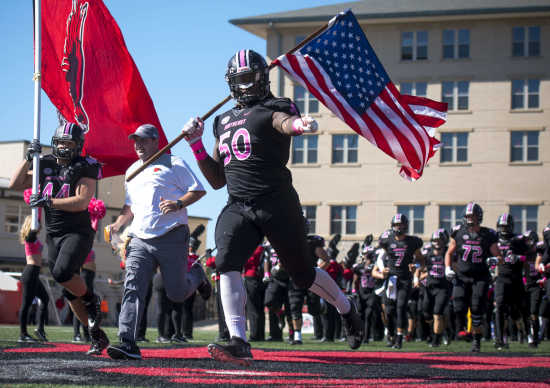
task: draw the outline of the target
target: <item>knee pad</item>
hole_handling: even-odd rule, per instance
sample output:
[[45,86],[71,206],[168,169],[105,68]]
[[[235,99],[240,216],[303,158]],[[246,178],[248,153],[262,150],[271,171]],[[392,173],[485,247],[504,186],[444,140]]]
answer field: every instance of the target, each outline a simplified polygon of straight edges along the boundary
[[51,271],[52,276],[57,283],[63,283],[69,281],[74,275],[73,271],[72,273],[68,268],[60,268],[59,266],[55,266]]
[[65,289],[63,289],[62,294],[68,301],[72,301],[78,298],[78,297],[73,294],[69,291]]

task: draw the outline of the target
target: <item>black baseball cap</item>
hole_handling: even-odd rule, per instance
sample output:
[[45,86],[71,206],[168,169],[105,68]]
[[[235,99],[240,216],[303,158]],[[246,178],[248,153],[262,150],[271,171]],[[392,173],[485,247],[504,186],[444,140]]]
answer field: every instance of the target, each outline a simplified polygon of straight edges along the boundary
[[158,139],[159,137],[157,128],[154,125],[150,124],[143,124],[136,129],[136,131],[128,136],[128,139],[133,139],[136,137],[145,138],[149,138]]

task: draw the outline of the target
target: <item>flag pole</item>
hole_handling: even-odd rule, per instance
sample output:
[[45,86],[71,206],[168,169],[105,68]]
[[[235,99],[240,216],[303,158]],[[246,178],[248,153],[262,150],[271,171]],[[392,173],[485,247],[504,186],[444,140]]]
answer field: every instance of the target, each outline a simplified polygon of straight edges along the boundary
[[[183,139],[184,134],[180,134],[173,140],[153,155],[138,168],[126,178],[127,183],[131,180],[173,146]],[[333,19],[312,33],[299,44],[286,53],[290,54],[298,50],[315,38],[333,24],[335,17]],[[231,94],[217,104],[201,117],[202,122],[206,120],[215,112],[231,99]],[[269,71],[275,66],[273,60],[268,67]]]
[[[33,140],[37,140],[40,141],[40,119],[41,97],[41,22],[41,0],[34,0],[34,40],[35,44],[34,55],[34,73],[33,77],[34,83],[34,127]],[[39,180],[39,167],[40,155],[36,153],[33,156],[33,168],[32,191],[33,194],[38,192]],[[39,230],[39,221],[38,216],[39,212],[39,208],[32,208],[32,230]]]

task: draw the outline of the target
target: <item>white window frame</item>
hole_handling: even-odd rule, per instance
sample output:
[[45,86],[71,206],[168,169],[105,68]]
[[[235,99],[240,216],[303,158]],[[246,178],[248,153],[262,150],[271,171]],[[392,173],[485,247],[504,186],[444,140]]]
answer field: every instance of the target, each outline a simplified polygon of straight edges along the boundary
[[[444,29],[442,32],[442,57],[444,60],[451,59],[461,59],[470,58],[470,46],[471,42],[470,37],[470,29]],[[453,49],[453,57],[444,57],[444,49],[447,45],[444,41],[444,35],[446,31],[453,31],[454,36],[453,37],[453,41],[452,45]],[[468,44],[467,42],[468,50],[468,56],[460,57],[460,42],[459,38],[461,31],[468,31]]]
[[[294,94],[294,103],[298,105],[298,104],[303,101],[304,110],[300,110],[301,115],[315,114],[319,114],[319,108],[320,104],[319,100],[300,84],[294,84],[293,92]],[[296,97],[296,88],[300,88],[304,90],[304,95],[303,99]],[[315,102],[317,103],[317,111],[310,111],[310,103]]]
[[[312,234],[316,233],[317,219],[317,206],[313,205],[303,205],[302,208],[303,213],[309,224],[309,229],[307,233]],[[309,217],[307,210],[308,209],[313,209],[313,217]]]
[[[414,81],[408,82],[410,81],[404,81],[406,82],[401,82],[400,87],[400,93],[404,94],[404,91],[402,90],[405,85],[410,85],[411,89],[411,91],[410,95],[422,97],[427,97],[427,91],[428,83],[423,81]],[[426,93],[424,94],[418,94],[418,88],[419,84],[421,84],[425,85],[425,89]]]
[[[443,152],[440,152],[440,163],[446,164],[447,163],[468,163],[468,149],[469,137],[468,132],[444,132],[441,136],[443,139],[443,135],[448,136],[452,136],[452,144],[449,145],[445,143],[442,143],[442,148],[451,148],[452,152],[452,159],[449,161],[442,161],[443,156]],[[459,148],[466,148],[466,160],[458,160],[458,152]],[[458,146],[458,137],[461,133],[466,135],[466,146]]]
[[[510,160],[513,164],[514,162],[521,163],[528,163],[537,162],[540,160],[540,131],[530,131],[526,130],[522,131],[510,131]],[[520,133],[522,138],[521,148],[522,152],[522,160],[512,160],[512,151],[514,147],[512,143],[512,135]],[[535,148],[535,146],[530,146],[528,143],[528,136],[530,132],[539,133],[536,146],[537,152],[537,160],[528,160],[528,154],[529,148]]]
[[[540,83],[541,85],[540,79],[536,79],[515,79],[511,81],[511,110],[519,110],[540,109]],[[529,107],[529,97],[533,95],[538,96],[538,102],[537,106]],[[513,107],[514,100],[514,96],[522,96],[522,106],[518,107]],[[521,92],[517,93],[514,92],[514,82],[521,82],[523,83]],[[530,81],[537,81],[537,91],[531,91],[529,87]]]
[[[357,205],[330,205],[330,234],[353,235],[357,234]],[[334,208],[342,208],[341,211],[342,218],[332,218]],[[355,218],[349,218],[348,213],[349,208],[354,208],[355,212]],[[333,227],[333,222],[340,222],[340,230],[335,230]],[[353,223],[353,233],[348,233],[348,223]]]
[[466,205],[466,204],[462,205],[440,205],[439,208],[439,228],[443,228],[442,221],[443,223],[442,215],[441,215],[443,206],[444,207],[450,207],[451,209],[451,217],[449,220],[449,230],[447,231],[451,232],[452,228],[454,228],[463,217],[457,217],[457,213],[460,212],[464,213]]
[[[332,137],[331,162],[333,164],[339,165],[346,164],[353,164],[358,163],[358,159],[359,155],[358,148],[359,146],[357,134],[333,134]],[[339,162],[334,162],[334,151],[342,149],[343,157],[343,161]],[[336,148],[335,143],[335,136],[343,136],[344,141],[343,142],[343,148]],[[349,154],[352,150],[356,151],[357,159],[354,161],[349,162]],[[349,141],[350,137],[355,138],[356,147],[349,147]]]
[[[541,57],[541,30],[540,26],[516,26],[512,28],[512,38],[511,36],[512,44],[511,50],[512,57],[518,58],[527,57]],[[539,39],[537,40],[538,44],[538,51],[539,51],[537,55],[529,55],[529,43],[534,40],[531,39],[531,28],[537,28],[538,30]],[[514,39],[514,29],[523,29],[524,35],[522,43]],[[521,43],[523,47],[523,55],[514,55],[514,43]]]
[[[429,59],[429,34],[427,30],[420,30],[416,31],[403,31],[401,34],[401,52],[400,56],[402,61],[415,61],[419,60],[423,61]],[[403,36],[407,33],[412,33],[412,59],[403,59],[403,47],[411,47],[409,46],[404,46],[403,41],[404,41]],[[418,33],[426,33],[426,58],[418,59],[418,55],[419,47],[425,47],[423,46],[419,46],[418,41]]]
[[[298,165],[317,164],[318,162],[319,153],[318,146],[319,142],[318,135],[304,135],[300,136],[297,136],[292,139],[291,158],[291,165]],[[302,162],[297,162],[294,158],[294,154],[296,142],[298,139],[303,141],[303,146],[298,149],[302,151],[303,158]],[[309,154],[314,151],[316,152],[316,156],[315,161],[309,162]],[[309,146],[313,138],[317,139],[317,143],[315,148],[310,148]]]
[[[425,205],[397,205],[397,212],[403,214],[408,217],[409,223],[409,234],[425,235]],[[414,225],[414,221],[422,221],[422,231],[416,231]],[[417,216],[415,209],[417,207],[422,208],[422,217]]]
[[[442,81],[442,100],[444,100],[444,97],[448,97],[451,96],[452,109],[449,109],[449,111],[468,111],[470,108],[469,93],[470,87],[470,82],[466,80],[462,80],[458,81]],[[444,83],[452,83],[452,95],[444,95],[443,87]],[[459,109],[459,97],[467,97],[467,107],[464,109]],[[459,83],[465,82],[468,90],[466,94],[459,91]]]
[[[20,230],[26,216],[31,214],[30,210],[25,204],[25,206],[17,204],[4,204],[4,232],[12,234],[18,234]],[[17,223],[9,222],[8,220],[8,216],[16,216],[18,220]],[[15,212],[10,212],[10,207],[18,210]]]
[[[539,206],[535,205],[509,205],[509,213],[514,215],[514,231],[518,231],[518,233],[524,233],[527,229],[527,222],[535,222],[535,228],[531,229],[538,233],[538,220]],[[528,219],[527,212],[528,208],[535,208],[536,215],[534,219]],[[518,209],[521,213],[520,217],[517,217],[517,213],[514,210],[514,208]]]

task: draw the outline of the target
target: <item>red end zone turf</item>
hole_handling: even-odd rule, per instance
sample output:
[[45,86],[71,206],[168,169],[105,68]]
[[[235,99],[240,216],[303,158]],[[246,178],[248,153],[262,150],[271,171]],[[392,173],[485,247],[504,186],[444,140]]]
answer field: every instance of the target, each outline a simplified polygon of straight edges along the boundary
[[211,385],[234,386],[310,386],[347,387],[351,386],[402,387],[421,386],[440,387],[496,387],[517,388],[542,386],[550,387],[550,357],[530,356],[515,354],[487,354],[473,355],[454,353],[436,353],[341,351],[290,351],[253,349],[254,362],[250,368],[237,367],[211,360],[205,347],[163,348],[142,348],[143,361],[115,361],[105,356],[89,357],[84,354],[88,346],[68,344],[51,344],[42,346],[2,349],[0,353],[0,385],[9,383],[88,384],[99,384],[109,386],[182,386],[200,386]]

